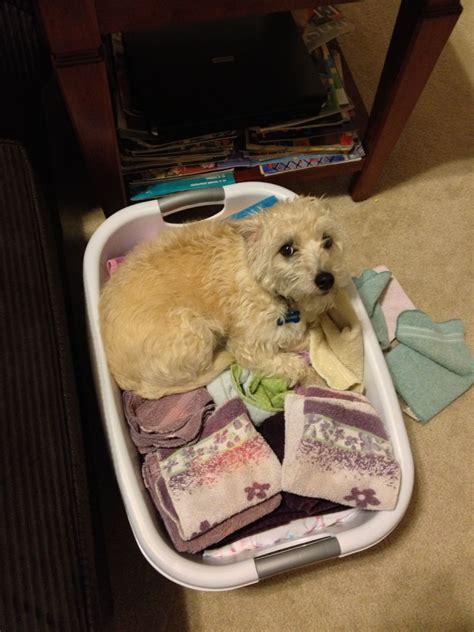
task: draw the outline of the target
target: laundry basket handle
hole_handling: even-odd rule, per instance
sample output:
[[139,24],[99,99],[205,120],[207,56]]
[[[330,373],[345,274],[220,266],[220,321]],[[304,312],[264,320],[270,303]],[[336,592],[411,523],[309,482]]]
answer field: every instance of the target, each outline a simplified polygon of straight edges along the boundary
[[172,195],[170,195],[159,200],[159,206],[162,214],[176,211],[186,207],[204,205],[221,202],[222,204],[225,200],[225,191],[223,187],[216,187],[182,192]]
[[338,557],[341,555],[341,548],[336,537],[331,536],[312,542],[306,543],[284,550],[272,552],[255,558],[255,563],[256,569],[259,579],[265,578],[320,561]]

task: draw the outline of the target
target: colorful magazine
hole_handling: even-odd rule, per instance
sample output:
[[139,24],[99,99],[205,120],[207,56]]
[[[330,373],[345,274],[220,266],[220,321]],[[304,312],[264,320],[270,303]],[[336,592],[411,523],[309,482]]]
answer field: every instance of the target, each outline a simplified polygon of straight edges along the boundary
[[279,153],[277,152],[288,150],[288,148],[301,149],[307,153],[325,153],[348,152],[354,147],[355,138],[352,133],[346,133],[324,136],[308,137],[286,140],[281,140],[274,144],[262,142],[247,132],[246,143],[246,149],[249,153],[258,152]]
[[145,186],[130,187],[130,200],[133,202],[142,201],[178,192],[197,189],[219,187],[235,183],[235,179],[233,170],[222,172],[216,172],[202,175],[180,178],[175,178],[158,182]]
[[265,162],[259,168],[261,173],[266,177],[294,171],[318,167],[324,167],[329,165],[338,164],[342,162],[351,162],[360,161],[364,154],[362,146],[355,151],[349,154],[341,154],[301,155],[288,157]]

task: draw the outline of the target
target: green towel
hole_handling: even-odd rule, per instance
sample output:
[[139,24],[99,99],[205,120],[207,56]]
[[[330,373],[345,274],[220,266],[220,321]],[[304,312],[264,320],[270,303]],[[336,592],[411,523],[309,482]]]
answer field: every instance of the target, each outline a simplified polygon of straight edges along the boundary
[[246,370],[237,364],[233,364],[230,368],[232,383],[239,396],[243,401],[256,407],[271,412],[278,412],[284,410],[284,402],[286,395],[290,392],[288,380],[280,377],[264,377]]
[[386,359],[396,390],[421,422],[425,423],[433,417],[466,391],[473,383],[472,375],[463,376],[453,372],[434,362],[426,357],[404,345],[400,344],[386,355]]
[[378,272],[368,269],[363,272],[360,276],[353,279],[365,308],[370,318],[373,327],[382,349],[386,349],[390,346],[390,342],[385,318],[381,307],[378,301],[391,279],[391,275],[390,271]]
[[409,310],[400,314],[397,324],[397,338],[401,343],[388,353],[385,357],[397,391],[420,421],[426,422],[466,391],[474,382],[474,364],[464,340],[464,329],[461,320],[453,320],[442,323],[436,323],[428,316],[419,310]]
[[471,375],[474,370],[474,362],[464,341],[464,327],[462,321],[457,319],[439,323],[434,322],[428,315],[419,310],[410,310],[401,313],[397,322],[396,337],[399,341],[449,370],[461,375]]

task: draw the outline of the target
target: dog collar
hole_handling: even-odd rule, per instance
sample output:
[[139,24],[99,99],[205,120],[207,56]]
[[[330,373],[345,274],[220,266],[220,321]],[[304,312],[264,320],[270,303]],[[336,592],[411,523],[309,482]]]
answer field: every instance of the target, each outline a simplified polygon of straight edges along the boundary
[[295,323],[295,324],[300,322],[300,314],[299,310],[291,309],[289,310],[288,310],[284,317],[279,317],[277,320],[277,324],[278,326],[282,326],[287,323]]

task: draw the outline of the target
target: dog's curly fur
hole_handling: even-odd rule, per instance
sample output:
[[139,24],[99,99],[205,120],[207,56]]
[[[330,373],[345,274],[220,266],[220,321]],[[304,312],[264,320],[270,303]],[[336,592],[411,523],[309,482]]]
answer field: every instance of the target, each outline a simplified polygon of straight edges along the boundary
[[[159,237],[136,247],[103,289],[100,304],[101,327],[110,369],[120,387],[150,399],[206,384],[234,359],[242,365],[269,375],[284,375],[293,383],[309,380],[312,371],[296,352],[306,347],[309,328],[317,321],[319,314],[331,307],[335,291],[347,282],[343,261],[343,249],[338,227],[323,200],[301,197],[291,202],[281,202],[273,207],[238,221],[212,220],[191,224],[162,233]],[[315,284],[316,274],[322,271],[331,272],[335,279],[334,287],[324,294]],[[276,321],[285,315],[289,308],[299,309],[301,321],[278,326]],[[294,254],[285,257],[280,251],[283,245],[291,245]]]

